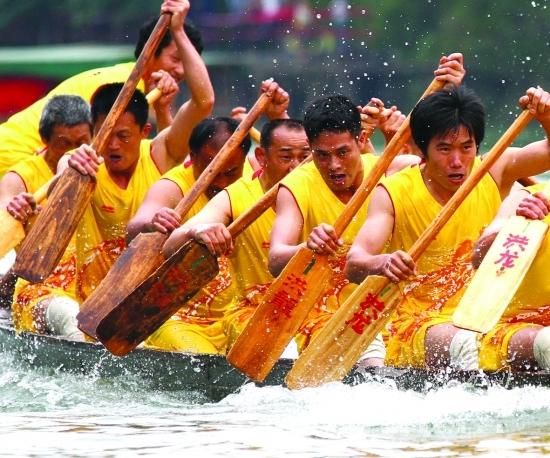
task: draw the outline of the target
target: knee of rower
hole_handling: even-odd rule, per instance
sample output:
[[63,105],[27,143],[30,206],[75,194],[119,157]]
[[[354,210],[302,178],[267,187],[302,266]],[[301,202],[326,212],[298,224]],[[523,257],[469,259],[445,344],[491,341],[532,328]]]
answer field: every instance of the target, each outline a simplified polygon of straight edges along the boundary
[[77,326],[77,321],[76,317],[79,311],[79,305],[76,301],[64,296],[54,296],[56,297],[49,298],[45,313],[45,320],[47,328],[52,334],[76,340],[83,340],[84,336]]
[[449,347],[450,365],[454,368],[464,370],[475,370],[479,368],[479,354],[478,333],[466,330],[459,330],[453,337]]
[[537,362],[542,369],[550,369],[550,327],[545,327],[538,332],[534,340],[533,345],[533,351],[534,357]]

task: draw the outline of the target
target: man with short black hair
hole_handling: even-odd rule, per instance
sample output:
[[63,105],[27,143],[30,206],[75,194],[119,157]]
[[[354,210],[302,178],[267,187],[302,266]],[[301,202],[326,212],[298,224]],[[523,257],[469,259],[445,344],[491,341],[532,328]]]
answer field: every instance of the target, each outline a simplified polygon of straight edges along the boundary
[[[367,219],[349,252],[346,268],[349,280],[360,283],[367,275],[382,275],[401,284],[404,297],[389,327],[386,363],[393,366],[438,367],[449,365],[462,369],[475,369],[479,367],[478,336],[472,332],[458,329],[451,324],[454,311],[471,276],[471,259],[473,244],[483,229],[494,217],[503,198],[508,195],[515,181],[522,177],[536,175],[550,169],[550,143],[546,140],[532,143],[522,148],[510,148],[504,152],[453,215],[418,261],[414,263],[407,252],[480,162],[477,154],[485,130],[485,111],[478,97],[469,89],[452,87],[435,93],[420,101],[410,117],[413,137],[425,160],[424,164],[404,170],[388,178],[375,189],[369,206]],[[541,89],[530,88],[520,99],[520,107],[529,109],[539,121],[549,137],[550,133],[550,96]]]

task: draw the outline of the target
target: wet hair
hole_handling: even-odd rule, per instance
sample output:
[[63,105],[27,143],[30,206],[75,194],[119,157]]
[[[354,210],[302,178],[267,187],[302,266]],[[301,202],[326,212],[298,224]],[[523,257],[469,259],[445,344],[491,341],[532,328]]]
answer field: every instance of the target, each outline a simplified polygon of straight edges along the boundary
[[261,134],[260,146],[266,151],[271,145],[273,133],[276,129],[282,126],[290,130],[300,131],[305,129],[302,120],[292,119],[275,119],[268,122],[262,127]]
[[[227,117],[217,117],[215,118],[209,118],[205,119],[195,126],[190,136],[189,143],[189,148],[191,157],[196,157],[200,152],[201,148],[207,144],[217,133],[224,131],[232,134],[237,128],[239,124],[235,119]],[[240,145],[245,155],[247,154],[251,146],[251,140],[249,135],[248,134]]]
[[331,95],[319,99],[311,103],[306,109],[303,122],[306,133],[310,143],[319,137],[323,132],[334,132],[339,133],[348,131],[354,137],[358,138],[361,131],[361,121],[360,114],[356,106],[349,98],[342,95]]
[[58,95],[51,98],[44,107],[39,122],[39,133],[42,139],[47,142],[50,140],[55,126],[59,125],[71,127],[81,124],[88,124],[92,132],[92,119],[89,104],[79,96],[73,95]]
[[427,159],[428,153],[428,145],[433,138],[442,136],[452,132],[457,132],[462,125],[474,139],[478,148],[484,138],[485,124],[485,110],[479,97],[471,90],[463,86],[453,86],[443,90],[435,92],[419,102],[412,112],[410,123],[413,139]]
[[[140,28],[138,38],[134,52],[134,55],[137,60],[141,53],[158,20],[158,16],[147,22]],[[183,27],[184,31],[194,47],[200,55],[202,54],[204,47],[202,36],[199,30],[187,19],[186,20]],[[170,30],[168,29],[159,43],[154,55],[159,57],[163,49],[170,45],[172,38]]]
[[[123,86],[123,83],[111,83],[99,87],[93,95],[91,101],[91,107],[92,119],[95,124],[101,115],[107,115],[111,109]],[[144,95],[140,90],[136,89],[129,101],[125,111],[133,114],[136,122],[142,130],[147,122],[149,107],[146,99]]]

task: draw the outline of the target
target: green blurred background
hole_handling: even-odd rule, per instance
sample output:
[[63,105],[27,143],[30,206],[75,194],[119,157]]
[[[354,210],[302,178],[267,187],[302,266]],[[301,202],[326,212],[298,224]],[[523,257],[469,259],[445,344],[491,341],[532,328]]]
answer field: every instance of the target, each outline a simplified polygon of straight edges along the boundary
[[[516,100],[530,86],[550,87],[550,1],[486,0],[449,1],[423,0],[405,2],[401,0],[369,1],[327,0],[323,1],[247,0],[191,0],[190,17],[202,32],[205,40],[205,58],[215,87],[217,100],[215,115],[226,114],[235,105],[251,105],[255,99],[260,81],[273,75],[292,95],[291,115],[300,117],[305,103],[321,95],[336,92],[345,93],[358,103],[366,103],[371,96],[377,96],[407,112],[432,78],[432,73],[440,56],[455,51],[463,52],[468,73],[466,84],[476,90],[484,100],[488,113],[487,146],[509,125],[516,112]],[[139,26],[158,12],[160,0],[59,0],[52,2],[41,0],[0,1],[0,116],[5,117],[31,101],[60,80],[83,70],[132,59],[133,49]],[[532,125],[520,141],[540,137],[540,131]]]

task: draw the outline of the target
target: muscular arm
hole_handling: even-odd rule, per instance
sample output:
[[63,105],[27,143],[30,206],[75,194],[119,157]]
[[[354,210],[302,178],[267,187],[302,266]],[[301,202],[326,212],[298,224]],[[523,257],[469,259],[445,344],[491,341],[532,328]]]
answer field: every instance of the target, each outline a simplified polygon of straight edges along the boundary
[[169,257],[185,243],[196,236],[196,232],[200,231],[205,232],[220,224],[225,226],[229,225],[232,220],[231,204],[228,193],[224,191],[219,193],[209,201],[207,205],[197,214],[188,220],[180,227],[171,233],[163,248],[164,256]]
[[171,209],[175,208],[178,203],[183,197],[180,189],[173,181],[166,179],[161,179],[154,184],[149,190],[146,195],[143,202],[134,216],[127,225],[127,234],[126,238],[128,243],[141,232],[150,232],[156,230],[153,226],[153,218],[161,208],[166,207]]
[[528,109],[536,118],[545,132],[546,139],[529,144],[522,148],[509,148],[497,161],[490,171],[498,186],[502,197],[507,196],[511,189],[514,182],[523,177],[536,175],[550,169],[550,117],[550,94],[540,88],[529,88],[519,101],[519,105],[524,109]]
[[347,255],[346,270],[346,275],[351,282],[360,283],[369,275],[379,273],[379,266],[384,246],[391,236],[393,230],[394,218],[394,212],[391,200],[386,190],[382,186],[378,186],[375,190],[371,201],[369,205],[367,217],[359,233],[351,247]]
[[193,128],[203,119],[211,113],[214,103],[214,91],[205,65],[202,59],[191,43],[180,24],[171,26],[171,32],[178,49],[186,77],[186,83],[190,93],[190,98],[179,109],[170,127],[163,130],[153,141],[153,155],[160,172],[164,173],[184,160],[188,153],[188,141]]
[[269,270],[274,277],[278,276],[291,258],[305,243],[298,244],[300,239],[304,222],[301,212],[290,190],[284,186],[280,186],[277,197],[276,206],[276,218],[272,229],[269,256],[269,262],[268,266]]

